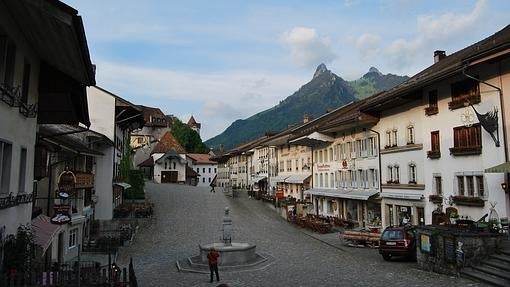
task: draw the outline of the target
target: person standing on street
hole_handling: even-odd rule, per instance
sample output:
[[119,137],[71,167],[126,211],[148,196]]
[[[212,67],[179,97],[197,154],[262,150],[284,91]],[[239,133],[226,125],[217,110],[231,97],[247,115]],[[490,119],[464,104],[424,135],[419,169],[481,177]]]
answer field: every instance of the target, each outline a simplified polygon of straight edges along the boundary
[[215,192],[215,188],[216,184],[215,183],[211,183],[210,185],[211,189],[210,192]]
[[218,257],[220,256],[218,252],[216,251],[214,247],[211,247],[211,248],[207,256],[210,270],[210,283],[214,282],[213,281],[213,272],[215,272],[217,281],[219,282],[218,263]]

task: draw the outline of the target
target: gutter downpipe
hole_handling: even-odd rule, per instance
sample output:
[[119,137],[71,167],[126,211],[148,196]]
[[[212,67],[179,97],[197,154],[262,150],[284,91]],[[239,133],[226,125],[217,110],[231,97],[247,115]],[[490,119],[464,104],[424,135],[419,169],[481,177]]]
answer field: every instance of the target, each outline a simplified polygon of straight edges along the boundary
[[[508,149],[507,135],[505,125],[506,121],[505,117],[505,113],[503,111],[504,103],[504,99],[502,89],[496,86],[476,78],[476,77],[470,75],[466,73],[466,70],[469,64],[465,64],[462,70],[462,74],[468,78],[472,79],[480,83],[482,83],[495,89],[498,90],[499,94],[499,98],[501,106],[501,117],[502,123],[503,139],[505,144],[504,146],[505,162],[508,162],[508,152],[507,147]],[[505,176],[505,183],[507,183],[507,186],[510,179],[510,174],[506,173]],[[501,61],[499,61],[498,71],[499,73],[500,83],[501,81]],[[507,192],[507,190],[504,191]]]

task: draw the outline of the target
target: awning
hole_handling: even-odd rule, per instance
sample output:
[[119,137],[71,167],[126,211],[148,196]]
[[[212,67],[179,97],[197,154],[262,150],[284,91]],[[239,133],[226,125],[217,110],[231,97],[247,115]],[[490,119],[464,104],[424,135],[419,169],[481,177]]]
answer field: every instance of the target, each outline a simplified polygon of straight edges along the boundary
[[310,134],[309,135],[298,138],[289,142],[289,143],[293,145],[310,146],[312,147],[321,145],[335,141],[334,140],[333,138],[321,133],[318,132],[314,132]]
[[409,193],[401,193],[387,192],[383,192],[378,195],[382,198],[402,199],[411,200],[421,200],[425,197],[424,196],[423,194]]
[[285,180],[286,183],[292,183],[301,184],[312,175],[310,174],[295,174],[297,175],[292,175],[286,179]]
[[510,162],[505,162],[505,163],[489,168],[485,169],[485,173],[510,173]]
[[273,183],[285,182],[285,180],[290,176],[288,175],[280,175],[282,176],[278,176],[270,177],[270,182]]
[[325,196],[338,198],[342,198],[360,200],[367,200],[372,196],[378,194],[378,191],[340,191],[336,189],[311,189],[304,192],[305,194],[309,194],[317,196]]
[[131,187],[131,185],[127,183],[123,182],[117,182],[112,184],[115,185],[122,187],[124,189],[132,188]]
[[250,182],[253,183],[258,183],[260,181],[267,179],[267,178],[268,177],[264,176],[255,175],[251,177]]
[[32,230],[34,234],[34,243],[40,246],[43,250],[43,255],[51,244],[53,238],[61,232],[63,227],[60,225],[50,223],[50,218],[47,216],[42,214],[34,218],[31,222]]

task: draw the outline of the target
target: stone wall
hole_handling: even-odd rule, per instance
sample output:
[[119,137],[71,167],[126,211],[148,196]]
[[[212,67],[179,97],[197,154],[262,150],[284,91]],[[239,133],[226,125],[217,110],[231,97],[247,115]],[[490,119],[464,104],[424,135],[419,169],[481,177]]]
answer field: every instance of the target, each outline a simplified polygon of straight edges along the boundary
[[[426,226],[418,229],[417,236],[417,262],[420,269],[445,274],[456,275],[461,267],[475,265],[482,260],[495,252],[500,246],[502,238],[498,233],[465,231],[453,227],[435,226]],[[459,252],[459,241],[461,244],[461,252]]]

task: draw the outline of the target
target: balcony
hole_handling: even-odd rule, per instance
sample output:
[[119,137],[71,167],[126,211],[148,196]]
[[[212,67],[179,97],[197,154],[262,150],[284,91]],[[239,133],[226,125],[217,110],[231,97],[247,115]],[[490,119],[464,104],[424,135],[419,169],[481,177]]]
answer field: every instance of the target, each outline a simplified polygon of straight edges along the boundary
[[480,146],[473,146],[469,147],[453,147],[448,150],[450,150],[450,154],[456,156],[463,156],[476,155],[480,155],[482,152],[482,147]]

